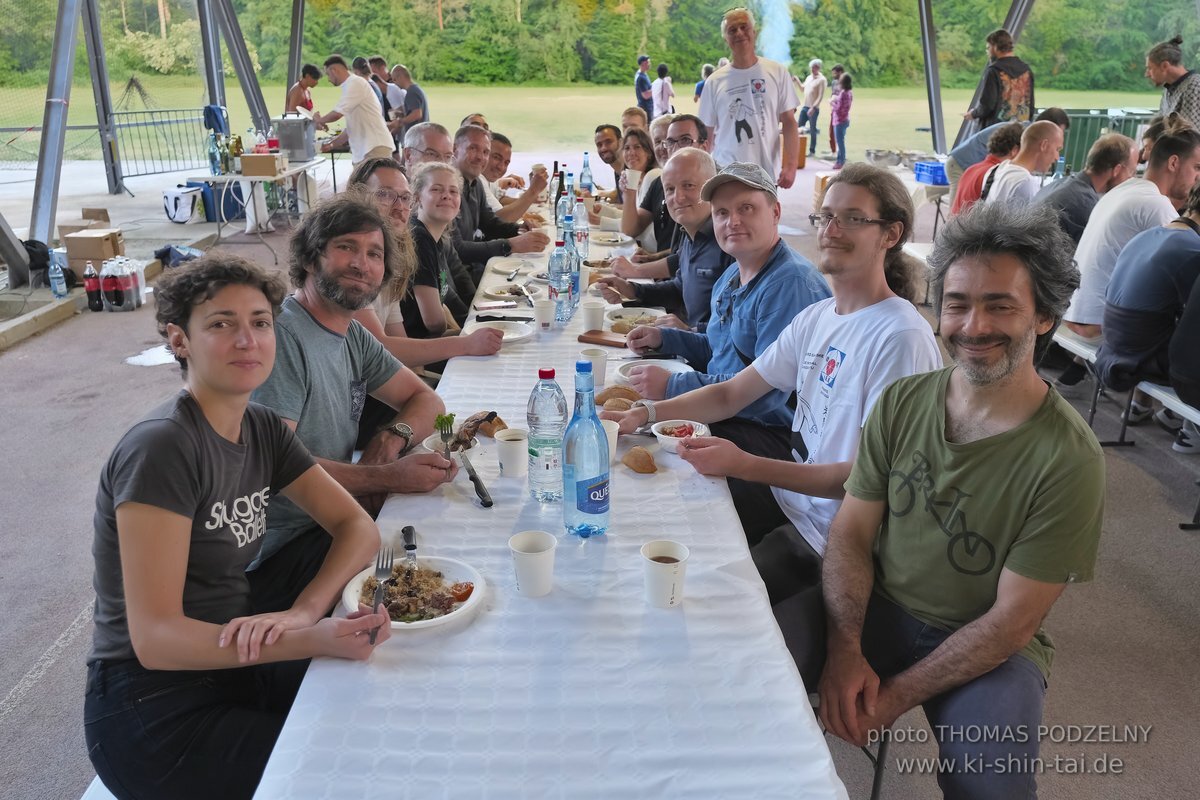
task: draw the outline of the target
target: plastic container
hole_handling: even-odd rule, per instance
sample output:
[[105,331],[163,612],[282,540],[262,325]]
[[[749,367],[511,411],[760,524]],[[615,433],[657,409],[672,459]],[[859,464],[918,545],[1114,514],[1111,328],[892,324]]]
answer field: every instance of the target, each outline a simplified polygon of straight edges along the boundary
[[57,263],[51,263],[48,272],[48,278],[52,295],[56,299],[65,299],[68,294],[65,277],[61,266]]
[[916,181],[920,183],[932,185],[948,185],[944,164],[938,161],[923,161],[914,163],[913,167]]
[[582,360],[576,363],[574,413],[563,440],[563,498],[564,524],[568,533],[583,538],[606,534],[609,524],[610,494],[608,443],[607,435],[596,413],[591,362]]
[[535,500],[544,503],[558,501],[563,497],[562,466],[562,448],[567,419],[567,408],[564,394],[555,380],[555,370],[548,368],[541,368],[538,375],[539,380],[531,392],[527,407],[528,447],[529,456],[528,471],[530,496]]

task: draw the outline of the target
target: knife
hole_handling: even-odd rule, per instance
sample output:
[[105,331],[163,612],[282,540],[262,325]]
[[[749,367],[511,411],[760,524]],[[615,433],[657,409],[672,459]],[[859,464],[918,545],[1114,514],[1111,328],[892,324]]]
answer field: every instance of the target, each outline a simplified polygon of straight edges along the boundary
[[413,526],[404,526],[401,531],[403,539],[406,556],[406,564],[414,569],[418,568],[416,557],[415,530]]
[[507,281],[514,281],[522,268],[522,265],[520,265],[505,276]]
[[467,472],[483,507],[488,508],[493,507],[493,501],[474,468],[464,453],[460,451],[459,455],[464,468]]
[[645,354],[621,357],[615,360],[629,361],[644,360],[682,360],[680,356],[662,353],[643,353]]
[[475,320],[480,322],[493,321],[533,322],[532,318],[520,316],[488,315],[476,315]]
[[525,283],[514,284],[519,287],[526,301],[531,308],[534,304],[534,300],[527,287],[529,283],[533,281],[531,279]]

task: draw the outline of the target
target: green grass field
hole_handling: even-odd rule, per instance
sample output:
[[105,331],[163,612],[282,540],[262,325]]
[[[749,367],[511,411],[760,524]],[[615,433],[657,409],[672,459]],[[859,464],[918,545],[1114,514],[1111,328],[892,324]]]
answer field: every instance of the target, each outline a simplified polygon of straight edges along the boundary
[[[465,115],[477,111],[485,113],[494,129],[509,135],[518,151],[549,151],[585,148],[591,141],[594,127],[603,122],[618,123],[621,111],[633,101],[630,87],[567,86],[559,87],[487,87],[431,84],[425,87],[433,119],[453,129]],[[928,107],[923,86],[881,88],[856,88],[847,143],[852,155],[870,148],[932,149],[930,133],[915,130],[929,125]],[[1158,92],[1133,93],[1038,90],[1038,102],[1072,109],[1122,107],[1157,108]],[[141,79],[155,108],[199,108],[204,102],[203,85],[196,80],[162,77]],[[14,89],[0,89],[0,127],[39,126],[45,97],[42,88]],[[0,134],[0,163],[36,160],[37,132]],[[952,141],[972,92],[965,89],[944,89],[943,102],[948,138]],[[87,125],[96,119],[90,84],[73,87],[69,116],[70,124]],[[226,85],[232,130],[244,130],[251,121],[236,78],[228,78]],[[67,159],[100,158],[96,135],[72,131],[67,141]],[[318,111],[333,107],[339,91],[323,80],[314,93]],[[276,113],[282,109],[286,86],[266,83],[262,88],[268,107]],[[694,111],[696,107],[690,96],[680,96],[677,111]],[[114,102],[118,102],[126,86],[122,83],[112,85]],[[143,105],[136,96],[129,110],[141,110]],[[827,104],[820,120],[823,131],[828,118]]]

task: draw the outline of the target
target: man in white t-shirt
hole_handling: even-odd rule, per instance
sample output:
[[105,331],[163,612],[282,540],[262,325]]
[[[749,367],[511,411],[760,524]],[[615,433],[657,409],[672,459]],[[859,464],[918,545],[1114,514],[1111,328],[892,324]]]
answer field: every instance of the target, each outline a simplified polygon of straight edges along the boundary
[[822,60],[814,58],[809,62],[810,74],[803,82],[803,103],[799,116],[799,128],[803,129],[806,124],[809,129],[809,156],[815,156],[818,131],[817,126],[821,103],[828,84],[826,77],[821,73]]
[[1064,134],[1061,128],[1050,120],[1033,122],[1023,131],[1020,149],[1015,157],[997,165],[985,179],[981,197],[984,202],[1001,202],[1027,205],[1031,203],[1041,187],[1041,180],[1038,174],[1047,172],[1056,163],[1063,145]]
[[756,30],[753,15],[746,8],[735,8],[725,13],[722,22],[722,35],[731,49],[732,63],[717,70],[707,81],[700,102],[698,116],[712,131],[713,155],[720,166],[737,161],[756,163],[772,175],[778,175],[777,185],[782,189],[790,188],[794,182],[799,153],[799,136],[795,113],[799,100],[789,72],[783,64],[755,55]]
[[[342,87],[341,96],[335,108],[327,114],[314,114],[314,121],[319,128],[344,117],[346,121],[346,131],[353,163],[357,164],[367,158],[388,156],[393,152],[394,142],[383,117],[382,107],[373,89],[366,80],[350,72],[345,61],[340,55],[334,54],[324,61],[325,74],[333,85]],[[321,147],[327,153],[335,144],[327,143]]]
[[1063,320],[1070,330],[1092,341],[1100,342],[1108,283],[1121,250],[1137,233],[1167,224],[1178,216],[1177,209],[1185,206],[1188,193],[1200,177],[1200,133],[1189,128],[1162,135],[1153,145],[1144,178],[1132,178],[1120,184],[1100,198],[1093,210],[1074,255],[1081,274],[1081,280]]

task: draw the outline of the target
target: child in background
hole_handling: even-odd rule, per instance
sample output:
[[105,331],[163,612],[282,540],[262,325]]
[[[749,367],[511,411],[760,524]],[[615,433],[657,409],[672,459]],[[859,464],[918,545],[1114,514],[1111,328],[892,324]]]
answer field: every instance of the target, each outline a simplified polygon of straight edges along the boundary
[[840,91],[831,99],[831,123],[833,127],[836,143],[837,154],[834,169],[841,169],[846,162],[845,133],[849,125],[849,116],[853,98],[851,76],[847,73],[842,75],[839,81]]

